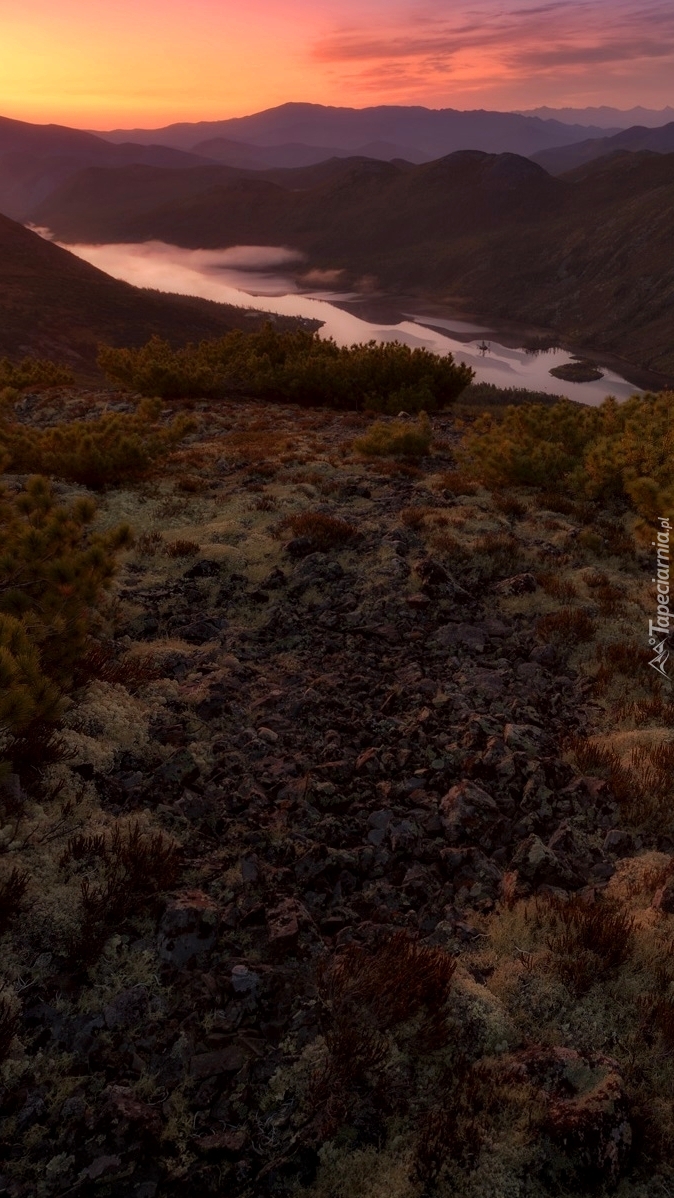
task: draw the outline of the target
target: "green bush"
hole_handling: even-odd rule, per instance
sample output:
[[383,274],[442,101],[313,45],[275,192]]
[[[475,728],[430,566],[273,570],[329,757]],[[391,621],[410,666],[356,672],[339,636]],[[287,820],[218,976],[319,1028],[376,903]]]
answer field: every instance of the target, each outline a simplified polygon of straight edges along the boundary
[[19,362],[13,362],[6,358],[0,359],[0,391],[6,388],[21,390],[31,387],[65,386],[74,384],[74,377],[70,368],[47,360],[40,360],[27,357]]
[[261,332],[247,333],[236,330],[221,338],[176,350],[156,336],[141,349],[100,348],[98,363],[111,379],[146,395],[158,395],[165,398],[218,397],[235,394],[296,403],[352,409],[398,410],[402,407],[431,410],[453,402],[474,376],[469,367],[455,364],[451,354],[441,358],[425,349],[413,349],[396,342],[379,344],[374,341],[346,348],[306,330],[279,333],[269,323]]
[[94,489],[135,479],[145,474],[155,460],[170,450],[193,425],[185,415],[177,416],[169,425],[161,426],[156,422],[161,410],[161,400],[143,400],[134,413],[110,413],[91,420],[60,424],[42,429],[29,427],[12,421],[7,417],[0,419],[0,455],[4,456],[5,468],[15,472],[40,474],[76,482]]
[[353,447],[356,451],[367,456],[399,456],[422,457],[429,453],[432,437],[432,427],[427,415],[423,412],[415,423],[406,423],[402,421],[387,422],[379,421],[372,424],[362,436],[354,440]]
[[551,408],[535,404],[507,408],[501,418],[491,413],[482,415],[464,436],[461,454],[464,465],[489,486],[512,484],[554,487],[561,486],[575,495],[605,501],[615,499],[629,504],[649,522],[670,511],[674,503],[674,391],[632,397],[621,405],[610,396],[599,407],[585,407],[563,400]]
[[85,649],[100,598],[114,575],[114,551],[130,542],[130,530],[124,525],[104,535],[93,535],[88,528],[95,514],[95,504],[84,498],[69,506],[56,505],[47,481],[36,476],[18,495],[0,489],[0,723],[9,737],[23,734],[31,725],[53,723],[58,717],[59,695],[71,685],[78,660]]

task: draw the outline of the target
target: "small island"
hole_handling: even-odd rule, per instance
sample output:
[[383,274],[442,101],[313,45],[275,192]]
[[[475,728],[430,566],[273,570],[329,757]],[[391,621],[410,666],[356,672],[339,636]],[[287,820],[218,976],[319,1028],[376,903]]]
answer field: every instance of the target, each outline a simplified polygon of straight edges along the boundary
[[548,372],[555,377],[565,381],[578,383],[596,381],[604,377],[604,373],[591,360],[579,359],[551,368]]

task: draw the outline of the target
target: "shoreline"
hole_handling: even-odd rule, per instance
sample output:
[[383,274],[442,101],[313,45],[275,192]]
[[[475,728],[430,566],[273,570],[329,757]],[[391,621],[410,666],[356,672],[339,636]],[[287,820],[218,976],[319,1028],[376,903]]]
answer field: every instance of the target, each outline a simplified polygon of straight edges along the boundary
[[[528,344],[539,340],[548,343],[546,347],[556,346],[577,357],[588,357],[599,366],[619,373],[634,386],[647,391],[668,390],[674,388],[674,378],[641,366],[615,354],[578,344],[548,328],[490,318],[479,313],[427,297],[423,298],[411,295],[391,296],[383,294],[329,301],[336,307],[371,320],[393,323],[410,318],[411,312],[419,324],[434,331],[451,335],[457,340],[468,343],[478,336],[498,338],[499,343],[510,348],[529,348]],[[434,323],[435,317],[452,325]],[[539,348],[531,344],[532,350]]]

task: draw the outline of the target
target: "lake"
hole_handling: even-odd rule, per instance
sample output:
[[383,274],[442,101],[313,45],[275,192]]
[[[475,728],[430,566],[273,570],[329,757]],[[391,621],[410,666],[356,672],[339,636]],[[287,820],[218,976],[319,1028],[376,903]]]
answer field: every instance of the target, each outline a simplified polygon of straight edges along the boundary
[[475,381],[562,394],[589,405],[599,404],[608,393],[624,400],[640,389],[619,374],[603,367],[604,378],[590,383],[566,383],[548,374],[551,367],[574,361],[574,355],[562,348],[533,352],[503,341],[487,327],[427,311],[421,301],[406,300],[409,310],[401,311],[391,300],[389,322],[358,315],[357,308],[371,308],[368,298],[328,289],[331,272],[314,272],[303,277],[297,274],[302,255],[282,247],[240,246],[217,250],[188,250],[156,241],[137,244],[69,245],[63,247],[109,274],[137,286],[200,297],[241,307],[322,321],[320,336],[332,337],[340,346],[369,341],[398,341],[413,347],[425,347],[439,354],[451,353],[475,370]]

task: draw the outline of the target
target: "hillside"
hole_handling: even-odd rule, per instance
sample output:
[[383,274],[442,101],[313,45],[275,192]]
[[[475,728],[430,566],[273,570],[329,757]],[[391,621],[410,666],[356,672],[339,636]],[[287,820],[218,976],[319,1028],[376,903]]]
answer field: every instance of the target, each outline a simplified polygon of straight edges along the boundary
[[254,323],[241,310],[199,299],[145,291],[116,280],[11,220],[0,216],[0,356],[18,358],[27,355],[64,361],[83,374],[94,374],[98,342],[120,345],[142,344],[155,333],[177,344],[217,336],[236,326],[254,327]]
[[599,126],[567,124],[514,113],[479,110],[430,109],[419,106],[379,106],[360,109],[301,103],[287,103],[261,112],[228,120],[173,124],[159,129],[116,130],[98,134],[114,142],[159,143],[190,150],[207,139],[223,137],[252,145],[277,146],[286,143],[300,143],[307,146],[332,147],[332,151],[357,153],[370,143],[381,141],[415,149],[431,159],[462,149],[531,154],[541,149],[604,134],[605,130]]
[[140,145],[133,143],[113,145],[92,133],[59,125],[38,125],[0,117],[0,212],[15,219],[25,219],[32,207],[47,195],[58,185],[79,171],[90,166],[120,166],[135,162],[151,165],[178,168],[197,165],[206,162],[207,158],[163,145]]
[[552,174],[561,174],[598,158],[615,152],[626,151],[634,152],[647,151],[666,154],[674,152],[674,121],[657,128],[649,128],[645,126],[634,126],[611,136],[600,138],[595,138],[565,146],[542,151],[532,156],[535,161]]
[[[7,1198],[599,1198],[668,1198],[674,1173],[674,793],[671,689],[649,665],[648,621],[654,614],[652,530],[639,543],[635,512],[549,471],[543,485],[513,484],[507,467],[560,462],[558,433],[572,438],[591,411],[518,408],[520,431],[506,415],[499,455],[475,409],[437,413],[416,456],[363,452],[375,439],[369,414],[226,399],[189,404],[190,440],[166,444],[150,471],[91,493],[62,477],[68,429],[138,428],[130,394],[63,388],[24,395],[0,423],[0,448],[56,445],[57,506],[44,521],[49,489],[19,491],[15,473],[3,501],[6,567],[0,602],[5,628],[28,567],[63,624],[52,594],[82,566],[118,568],[105,598],[87,587],[90,638],[80,645],[67,705],[52,715],[55,743],[22,734],[0,744],[10,767],[0,786],[2,953],[0,957],[0,1151]],[[638,451],[660,478],[668,460],[660,429],[674,407],[672,395],[637,401]],[[154,418],[164,430],[189,406],[178,399]],[[487,451],[465,467],[466,432]],[[593,454],[612,416],[611,407],[586,444]],[[65,527],[69,554],[56,562],[54,541]],[[593,460],[611,471],[614,442]],[[121,519],[135,534],[114,538]]]
[[674,155],[624,152],[595,162],[561,178],[554,178],[531,160],[513,155],[491,155],[464,151],[422,166],[358,159],[336,160],[300,171],[235,172],[232,168],[202,168],[187,172],[135,167],[118,171],[90,170],[63,187],[35,210],[34,219],[65,241],[136,241],[154,238],[186,247],[217,247],[242,243],[288,245],[304,250],[311,267],[345,270],[344,282],[356,285],[363,275],[374,275],[388,292],[430,294],[488,318],[518,320],[547,327],[577,344],[610,351],[627,360],[670,375],[674,373],[674,349],[671,338],[671,308],[674,295],[671,224],[674,207]]

